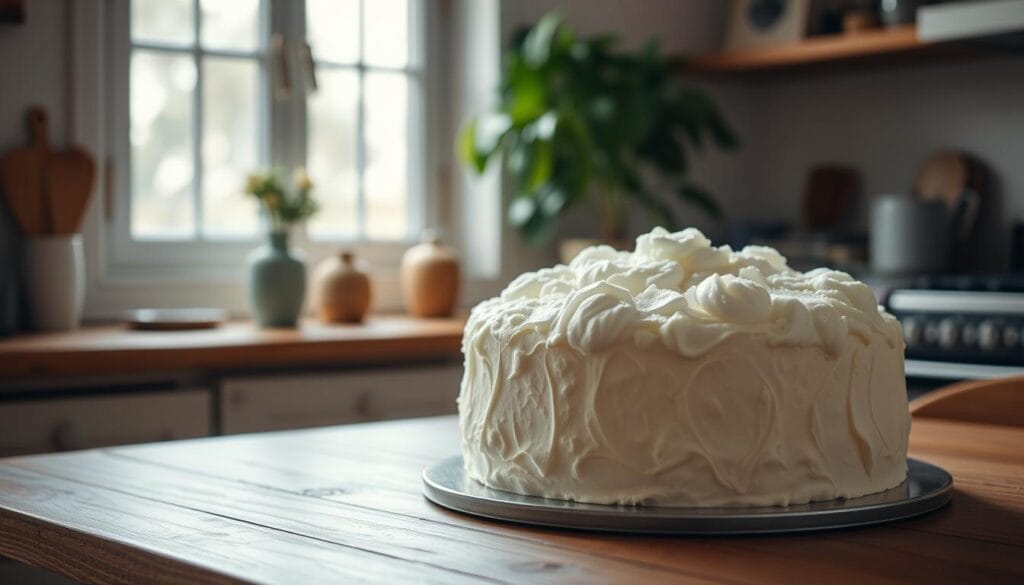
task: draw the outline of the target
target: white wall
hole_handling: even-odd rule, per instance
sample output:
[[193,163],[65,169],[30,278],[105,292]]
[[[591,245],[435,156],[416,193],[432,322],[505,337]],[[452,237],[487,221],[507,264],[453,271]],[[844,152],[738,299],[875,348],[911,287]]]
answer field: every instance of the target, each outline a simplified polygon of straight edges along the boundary
[[760,122],[751,146],[754,164],[745,171],[751,189],[735,206],[739,217],[764,219],[798,217],[803,178],[811,164],[826,161],[839,161],[861,169],[866,198],[880,194],[909,192],[917,167],[936,149],[959,148],[987,163],[994,176],[992,196],[1000,200],[1002,224],[989,244],[993,246],[986,269],[1005,269],[1010,222],[1024,218],[1024,57],[999,56],[980,60],[882,67],[831,73],[813,73],[749,88],[749,116]]
[[50,114],[51,140],[59,144],[65,139],[66,104],[64,88],[66,84],[65,47],[66,9],[63,0],[33,0],[26,3],[26,23],[22,25],[0,25],[0,78],[3,82],[0,94],[0,150],[5,151],[13,147],[24,145],[27,140],[27,126],[25,122],[25,108],[37,104],[46,107]]
[[559,11],[571,27],[584,34],[606,33],[612,31],[619,35],[627,46],[637,46],[651,38],[657,38],[665,51],[682,53],[707,51],[719,44],[726,3],[707,0],[505,0],[502,4],[502,22],[507,33],[523,26],[529,26],[551,10]]

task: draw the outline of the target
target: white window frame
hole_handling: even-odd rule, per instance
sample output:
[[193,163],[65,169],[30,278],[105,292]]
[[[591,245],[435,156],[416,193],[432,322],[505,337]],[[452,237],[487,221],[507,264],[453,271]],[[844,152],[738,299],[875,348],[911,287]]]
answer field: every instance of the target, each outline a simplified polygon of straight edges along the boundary
[[[301,0],[261,0],[259,47],[254,51],[202,49],[198,35],[187,54],[183,49],[151,42],[131,42],[129,0],[109,0],[107,25],[109,81],[108,91],[114,111],[129,112],[129,70],[132,47],[192,55],[197,67],[197,80],[193,98],[193,142],[201,151],[203,76],[201,58],[205,56],[249,57],[259,63],[261,95],[258,100],[260,140],[258,151],[259,165],[290,169],[302,165],[306,155],[307,134],[305,74],[297,49],[305,42],[305,2]],[[189,239],[133,239],[131,232],[131,155],[129,138],[130,118],[126,115],[108,116],[108,134],[111,144],[114,183],[112,212],[108,217],[107,263],[112,273],[129,279],[145,279],[169,282],[238,283],[244,276],[244,257],[266,239],[263,233],[241,238],[204,239],[199,221],[202,193],[200,152],[194,152],[193,196],[196,207],[196,235]],[[437,214],[428,212],[436,206],[436,182],[428,180],[428,171],[434,164],[426,144],[433,131],[424,112],[439,101],[431,90],[439,87],[431,78],[432,52],[428,40],[440,24],[436,11],[424,8],[437,0],[411,0],[410,5],[410,65],[405,68],[371,68],[362,63],[344,66],[364,76],[367,70],[403,71],[410,77],[409,121],[410,153],[407,234],[397,241],[372,241],[363,237],[363,159],[359,155],[359,235],[355,238],[310,239],[303,224],[292,229],[292,244],[314,262],[335,252],[341,247],[352,249],[379,269],[390,270],[397,268],[402,252],[415,240],[421,230],[438,222]],[[273,99],[275,76],[271,37],[279,34],[287,41],[291,89],[288,99]],[[364,88],[360,85],[359,127],[362,134]],[[198,31],[199,0],[194,0],[194,25]]]
[[[465,307],[493,295],[527,265],[534,265],[518,237],[508,229],[503,217],[502,187],[497,167],[481,179],[472,174],[455,158],[453,147],[461,120],[491,105],[498,82],[501,39],[511,31],[499,0],[424,0],[429,5],[425,30],[426,59],[424,73],[425,141],[424,224],[441,228],[443,236],[461,252],[465,279],[459,302]],[[115,237],[113,226],[122,161],[117,160],[111,128],[113,119],[127,114],[112,94],[111,27],[119,0],[76,0],[68,5],[66,93],[68,97],[66,137],[94,153],[99,164],[94,196],[83,223],[86,286],[85,319],[104,321],[122,317],[126,309],[141,307],[216,306],[243,317],[248,312],[244,256],[256,242],[240,246],[229,267],[164,267],[146,262],[120,263],[112,252]],[[369,262],[373,288],[373,312],[402,310],[398,270],[403,246],[357,243],[347,247]],[[301,122],[273,116],[274,140],[303,140],[288,134]],[[312,270],[321,252],[309,250],[300,236],[292,242],[306,251],[307,266]],[[272,10],[287,10],[279,0],[271,4]]]

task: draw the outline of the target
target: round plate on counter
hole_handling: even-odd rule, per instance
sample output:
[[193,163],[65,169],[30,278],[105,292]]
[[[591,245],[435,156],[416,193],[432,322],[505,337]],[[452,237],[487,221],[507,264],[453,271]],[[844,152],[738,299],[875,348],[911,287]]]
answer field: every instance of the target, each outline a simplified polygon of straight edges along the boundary
[[948,503],[952,496],[952,476],[942,468],[914,459],[908,459],[908,476],[905,482],[890,490],[857,498],[815,502],[793,506],[697,508],[589,504],[521,495],[489,488],[466,476],[461,455],[444,460],[426,469],[422,476],[425,496],[436,504],[460,512],[492,519],[541,526],[607,532],[691,535],[760,534],[817,531],[877,524],[913,517],[933,511]]
[[215,308],[192,308],[158,309],[145,308],[132,311],[128,317],[127,321],[130,328],[139,330],[168,331],[190,330],[215,328],[228,319],[229,315],[227,311]]

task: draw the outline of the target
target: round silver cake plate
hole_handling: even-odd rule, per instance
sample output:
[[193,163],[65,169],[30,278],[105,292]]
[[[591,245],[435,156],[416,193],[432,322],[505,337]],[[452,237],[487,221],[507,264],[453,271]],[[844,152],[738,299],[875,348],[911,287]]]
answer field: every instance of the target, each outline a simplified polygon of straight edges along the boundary
[[424,491],[427,498],[444,507],[468,514],[505,521],[551,527],[597,531],[687,535],[758,534],[816,531],[877,524],[918,516],[942,507],[952,498],[952,477],[942,468],[909,458],[907,480],[899,486],[883,492],[852,499],[842,499],[782,507],[732,508],[699,508],[599,505],[524,496],[487,487],[465,476],[461,455],[441,461],[423,472]]

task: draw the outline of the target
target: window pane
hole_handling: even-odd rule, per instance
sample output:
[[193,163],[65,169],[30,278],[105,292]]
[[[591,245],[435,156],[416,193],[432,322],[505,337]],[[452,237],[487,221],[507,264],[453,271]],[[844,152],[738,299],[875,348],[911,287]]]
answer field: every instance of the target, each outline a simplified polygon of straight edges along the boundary
[[343,63],[355,63],[359,58],[359,0],[306,0],[307,39],[313,50],[315,59]]
[[405,75],[397,73],[368,73],[366,79],[365,106],[366,115],[365,132],[365,148],[366,164],[364,178],[366,209],[366,236],[372,239],[399,239],[407,236],[408,162],[409,147],[408,124],[408,81]]
[[132,0],[131,7],[131,34],[133,41],[146,41],[179,44],[190,44],[194,42],[194,23],[193,4],[192,0]]
[[394,67],[405,67],[408,62],[409,38],[409,11],[408,0],[373,0],[364,2],[365,16],[365,37],[364,46],[366,63],[370,65]]
[[260,0],[201,0],[201,42],[203,46],[209,48],[243,50],[256,50],[259,43],[259,14]]
[[130,70],[131,213],[131,233],[136,238],[187,238],[195,233],[192,187],[193,174],[192,135],[193,114],[192,97],[196,80],[196,72],[191,56],[174,55],[137,50],[133,52]]
[[357,174],[356,167],[358,76],[352,70],[333,70],[321,68],[318,74],[319,90],[310,96],[308,107],[308,172],[315,185],[314,195],[321,202],[321,210],[309,223],[309,234],[315,238],[348,238],[357,236]]
[[203,223],[203,235],[215,237],[249,236],[257,233],[258,223],[257,207],[252,199],[244,196],[244,178],[258,167],[260,139],[257,123],[259,87],[259,72],[257,63],[251,60],[207,57],[203,64],[204,81],[203,96],[203,183],[202,187]]

